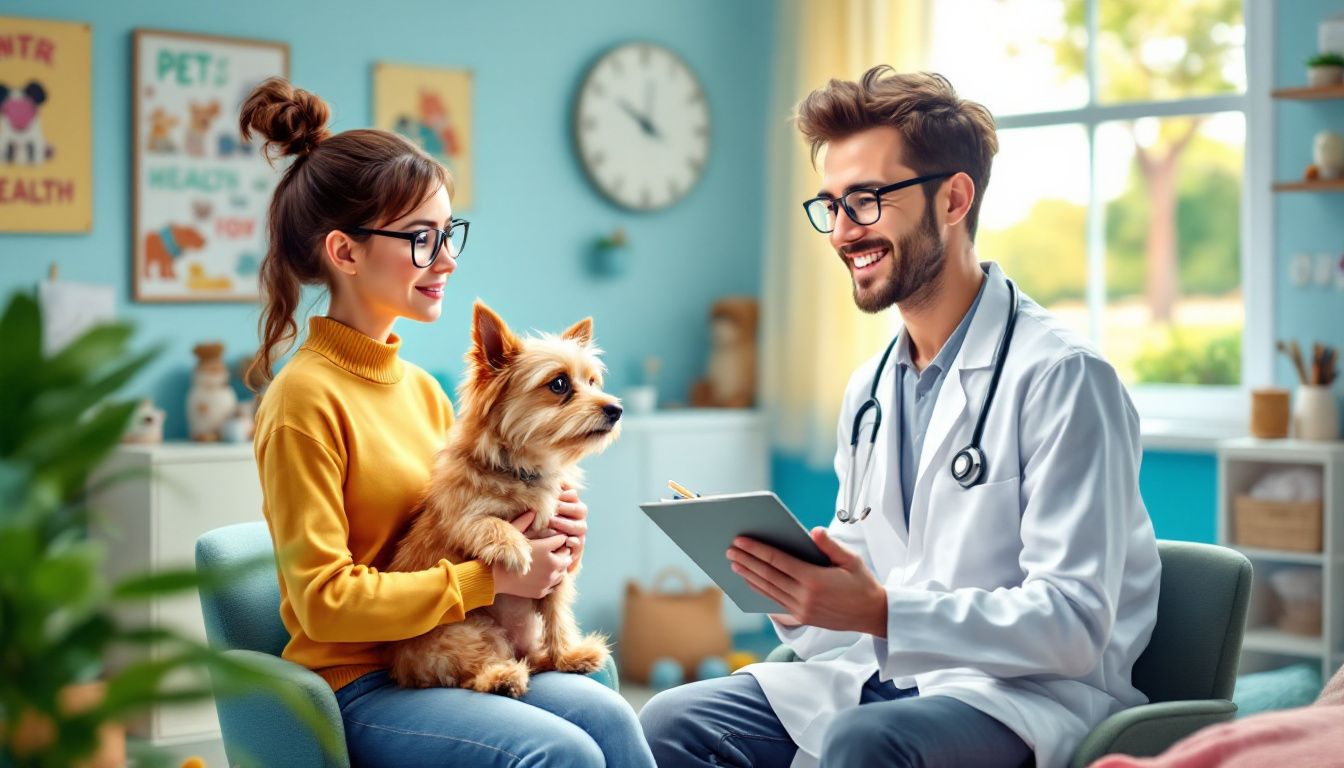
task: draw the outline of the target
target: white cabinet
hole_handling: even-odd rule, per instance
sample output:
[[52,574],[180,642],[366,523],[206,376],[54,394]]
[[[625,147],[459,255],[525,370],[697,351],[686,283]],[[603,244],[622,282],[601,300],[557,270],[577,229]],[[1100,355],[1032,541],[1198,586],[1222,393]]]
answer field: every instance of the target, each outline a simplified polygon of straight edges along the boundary
[[[623,422],[621,437],[601,455],[585,460],[586,488],[581,496],[589,508],[590,525],[584,563],[578,582],[577,618],[584,629],[606,632],[613,640],[619,636],[621,607],[626,580],[636,579],[647,588],[653,576],[665,566],[676,565],[687,573],[696,587],[712,582],[638,507],[639,503],[672,496],[666,482],[673,479],[701,494],[753,491],[769,488],[769,454],[764,417],[757,411],[694,409],[628,417]],[[759,615],[744,615],[725,599],[725,616],[731,631],[759,631],[765,620]]]
[[[99,478],[125,472],[128,476],[92,497],[93,535],[106,544],[106,572],[110,580],[145,571],[194,567],[195,538],[209,530],[234,523],[262,520],[262,495],[251,444],[220,444],[172,443],[149,446],[120,446],[98,472]],[[213,702],[207,701],[156,708],[131,728],[130,734],[163,745],[217,738],[219,730]],[[206,640],[198,596],[192,591],[129,606],[121,614],[123,621],[171,628],[200,641]]]
[[[1323,679],[1328,679],[1344,660],[1344,443],[1243,438],[1219,442],[1218,542],[1243,552],[1252,562],[1254,569],[1253,588],[1241,663],[1242,673],[1277,667],[1305,660],[1320,663]],[[1247,494],[1256,481],[1268,472],[1287,468],[1300,468],[1319,474],[1323,491],[1321,510],[1321,551],[1311,552],[1255,547],[1237,539],[1235,521],[1237,495]],[[1274,574],[1289,569],[1319,570],[1321,585],[1321,630],[1318,636],[1283,631],[1275,625],[1281,610],[1268,583]]]

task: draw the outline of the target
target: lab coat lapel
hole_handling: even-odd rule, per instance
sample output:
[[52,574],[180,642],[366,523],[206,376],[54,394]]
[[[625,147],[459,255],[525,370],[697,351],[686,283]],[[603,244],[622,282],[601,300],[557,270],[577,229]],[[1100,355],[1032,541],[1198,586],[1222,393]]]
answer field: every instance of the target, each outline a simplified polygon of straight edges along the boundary
[[915,492],[912,499],[912,516],[926,505],[929,483],[949,465],[952,453],[964,446],[949,447],[947,443],[952,434],[962,432],[962,424],[968,424],[967,435],[977,414],[969,407],[973,402],[978,408],[989,377],[976,375],[982,370],[993,368],[994,351],[1004,326],[1009,299],[1007,283],[998,265],[987,262],[988,270],[986,288],[961,348],[944,378],[924,440],[919,460]]
[[896,364],[892,358],[881,374],[877,394],[882,409],[883,423],[874,445],[874,464],[870,485],[872,513],[866,521],[858,523],[863,529],[874,564],[881,571],[888,558],[905,551],[907,532],[901,507],[901,479],[898,465],[899,449],[893,441],[900,424],[900,416],[895,398]]

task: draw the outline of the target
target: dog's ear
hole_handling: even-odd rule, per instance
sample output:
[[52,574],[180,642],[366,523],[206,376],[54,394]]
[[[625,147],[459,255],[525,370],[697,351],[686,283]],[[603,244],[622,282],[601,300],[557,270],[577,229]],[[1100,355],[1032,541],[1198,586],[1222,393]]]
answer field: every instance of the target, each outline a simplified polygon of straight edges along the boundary
[[578,322],[562,333],[562,338],[575,340],[582,344],[586,345],[590,343],[592,339],[593,321],[590,316]]
[[496,371],[504,367],[508,360],[519,350],[520,342],[498,315],[478,299],[473,306],[473,347],[470,358],[482,371]]
[[38,81],[34,80],[28,83],[24,90],[25,95],[35,104],[41,104],[45,102],[47,98],[45,90]]

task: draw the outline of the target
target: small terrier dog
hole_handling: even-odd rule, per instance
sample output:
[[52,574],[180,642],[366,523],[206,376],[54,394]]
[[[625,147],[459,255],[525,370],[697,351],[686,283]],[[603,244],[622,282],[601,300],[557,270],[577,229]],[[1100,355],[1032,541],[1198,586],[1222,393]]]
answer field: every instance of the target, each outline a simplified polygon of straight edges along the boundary
[[[618,399],[601,390],[604,367],[592,339],[592,318],[581,320],[559,336],[519,337],[514,335],[494,311],[478,300],[474,306],[472,346],[467,355],[467,374],[458,389],[460,408],[446,446],[437,456],[426,495],[391,564],[390,571],[426,570],[445,557],[452,563],[475,559],[522,574],[531,566],[530,541],[509,522],[527,509],[537,512],[531,530],[546,530],[556,510],[562,485],[580,488],[579,459],[600,451],[617,438],[622,410]],[[587,674],[604,666],[610,653],[603,635],[581,635],[572,614],[577,570],[567,574],[550,594],[538,600],[499,594],[492,605],[471,611],[465,619],[391,645],[391,676],[403,687],[457,687],[518,697],[526,692],[531,673],[552,670]]]

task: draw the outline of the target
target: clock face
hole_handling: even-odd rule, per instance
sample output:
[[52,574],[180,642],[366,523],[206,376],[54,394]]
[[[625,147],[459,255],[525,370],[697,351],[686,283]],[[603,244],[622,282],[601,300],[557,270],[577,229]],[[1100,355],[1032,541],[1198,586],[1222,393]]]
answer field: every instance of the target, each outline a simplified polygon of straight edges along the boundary
[[664,208],[682,198],[701,177],[710,147],[710,119],[708,105],[699,80],[680,57],[659,45],[632,42],[609,51],[589,70],[577,98],[574,117],[576,145],[584,170],[603,195],[618,205],[637,211]]

